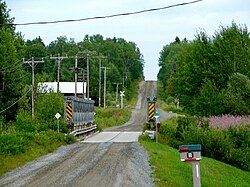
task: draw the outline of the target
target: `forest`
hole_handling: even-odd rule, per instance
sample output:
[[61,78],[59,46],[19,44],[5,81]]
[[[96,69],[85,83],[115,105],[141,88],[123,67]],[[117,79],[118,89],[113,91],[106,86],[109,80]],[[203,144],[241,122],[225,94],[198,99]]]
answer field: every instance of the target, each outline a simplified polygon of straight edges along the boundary
[[242,25],[238,25],[234,22],[229,26],[222,26],[215,32],[213,36],[208,36],[205,31],[198,32],[194,40],[188,41],[186,38],[182,40],[177,36],[172,43],[165,45],[160,53],[159,62],[160,70],[158,74],[158,79],[161,83],[160,94],[165,101],[170,102],[178,101],[185,111],[192,115],[205,116],[214,116],[226,114],[235,115],[250,115],[250,41],[249,32],[246,26]]

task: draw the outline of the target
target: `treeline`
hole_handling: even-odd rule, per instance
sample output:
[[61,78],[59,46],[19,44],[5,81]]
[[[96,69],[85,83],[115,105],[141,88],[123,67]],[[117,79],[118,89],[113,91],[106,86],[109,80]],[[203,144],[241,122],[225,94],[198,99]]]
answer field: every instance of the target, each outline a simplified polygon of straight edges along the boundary
[[[45,63],[36,63],[35,72],[35,77],[36,83],[46,81],[57,81],[57,63],[49,57],[53,56],[78,56],[78,68],[86,68],[87,60],[87,56],[90,64],[90,97],[98,102],[99,70],[99,60],[101,60],[101,65],[107,67],[107,105],[115,105],[115,83],[122,83],[119,88],[126,91],[126,98],[131,97],[130,90],[136,81],[143,78],[143,66],[144,64],[143,57],[135,43],[127,41],[121,38],[105,38],[100,35],[83,35],[83,40],[75,43],[74,39],[69,39],[65,36],[61,36],[47,45],[44,44],[42,38],[38,37],[32,40],[25,41],[21,33],[17,33],[13,24],[14,19],[10,18],[6,3],[0,1],[0,60],[0,118],[5,121],[14,121],[19,110],[31,111],[31,94],[30,90],[31,80],[31,67],[27,64],[22,63],[22,59],[29,60],[34,56],[34,60],[40,60],[44,57]],[[75,64],[75,58],[68,58],[61,61],[61,74],[60,81],[74,81],[74,74],[72,70]],[[39,103],[39,93],[35,94],[35,102]],[[42,110],[36,106],[36,111]],[[102,71],[102,85],[103,83],[103,69]]]
[[182,107],[189,113],[195,115],[206,116],[226,114],[241,115],[250,115],[250,41],[249,32],[246,26],[240,26],[233,22],[231,26],[221,26],[219,30],[210,38],[204,31],[199,32],[193,41],[181,40],[177,37],[174,42],[168,45],[164,46],[160,54],[159,62],[160,70],[158,74],[158,79],[162,86],[161,97],[170,102],[178,99]]

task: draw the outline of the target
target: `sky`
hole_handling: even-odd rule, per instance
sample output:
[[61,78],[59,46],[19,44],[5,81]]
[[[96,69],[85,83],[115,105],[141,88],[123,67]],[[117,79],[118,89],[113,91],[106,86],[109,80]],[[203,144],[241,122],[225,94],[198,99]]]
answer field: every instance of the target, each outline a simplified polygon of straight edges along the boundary
[[[67,38],[74,38],[76,42],[82,41],[85,35],[101,34],[105,38],[124,38],[125,40],[135,42],[143,55],[145,63],[144,72],[145,80],[156,80],[159,69],[158,62],[160,52],[164,46],[174,41],[176,35],[181,39],[193,40],[198,31],[204,30],[211,37],[221,25],[226,26],[231,25],[232,21],[238,24],[245,25],[250,29],[250,0],[203,0],[203,1],[193,4],[152,12],[128,16],[105,19],[93,20],[78,22],[65,23],[41,25],[17,26],[16,31],[21,32],[25,39],[34,39],[40,35],[46,45],[55,40],[60,36],[67,36]],[[7,6],[10,10],[10,16],[15,18],[15,23],[62,20],[69,19],[79,19],[89,17],[110,15],[120,13],[136,11],[144,9],[156,8],[191,1],[193,0],[5,0]]]

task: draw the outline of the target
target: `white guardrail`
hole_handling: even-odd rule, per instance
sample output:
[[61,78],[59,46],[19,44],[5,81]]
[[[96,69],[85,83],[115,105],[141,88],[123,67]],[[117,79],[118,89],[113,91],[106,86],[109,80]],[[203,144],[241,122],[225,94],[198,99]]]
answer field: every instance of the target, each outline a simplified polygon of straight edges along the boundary
[[81,129],[77,129],[71,132],[70,134],[71,134],[75,136],[77,136],[89,133],[89,132],[94,131],[97,127],[97,125],[92,125],[92,126]]

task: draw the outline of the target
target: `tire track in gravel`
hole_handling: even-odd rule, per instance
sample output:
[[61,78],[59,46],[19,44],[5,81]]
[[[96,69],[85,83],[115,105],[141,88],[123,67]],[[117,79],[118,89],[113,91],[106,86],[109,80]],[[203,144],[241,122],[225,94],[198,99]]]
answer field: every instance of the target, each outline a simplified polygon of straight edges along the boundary
[[[94,154],[100,156],[103,154],[105,154],[106,150],[101,151],[97,148],[99,144],[88,145],[90,144],[86,144],[83,146],[79,147],[79,149],[74,151],[74,154],[71,154],[67,155],[67,159],[66,159],[59,164],[57,163],[52,164],[48,169],[47,167],[48,170],[41,173],[32,179],[32,183],[31,181],[27,186],[33,187],[34,186],[61,186],[70,184],[73,181],[82,173],[87,172],[88,169],[91,169],[91,164],[95,163],[91,157]],[[83,165],[86,167],[81,167],[81,165]],[[100,158],[98,157],[92,157],[95,158]]]
[[[145,162],[138,162],[138,160],[142,160],[141,158],[144,153],[140,153],[139,148],[138,150],[139,144],[137,143],[113,143],[110,149],[106,153],[99,161],[89,172],[84,175],[79,177],[81,179],[76,182],[72,185],[75,186],[107,186],[111,187],[112,186],[151,186],[152,182],[150,178],[146,177],[142,178],[141,176],[145,176],[145,172],[149,174],[146,176],[150,176],[151,170],[149,166],[145,167],[149,164]],[[139,170],[138,168],[141,168],[141,166],[145,166]]]

